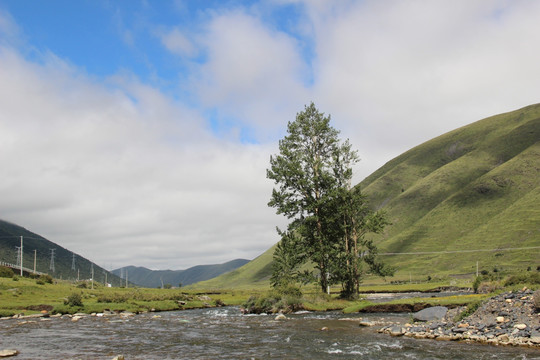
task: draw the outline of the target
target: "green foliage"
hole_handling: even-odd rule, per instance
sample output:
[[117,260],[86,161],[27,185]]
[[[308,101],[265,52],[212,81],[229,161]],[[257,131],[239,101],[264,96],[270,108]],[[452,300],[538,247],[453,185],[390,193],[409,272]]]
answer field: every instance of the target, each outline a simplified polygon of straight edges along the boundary
[[254,313],[258,314],[263,313],[278,313],[276,312],[289,313],[303,309],[302,298],[302,294],[300,290],[293,286],[272,290],[260,296],[253,296],[249,298],[247,302],[242,305],[250,313]]
[[540,284],[540,273],[536,272],[531,272],[533,273],[524,273],[513,275],[507,278],[504,283],[504,286],[510,286],[520,284]]
[[171,289],[172,287],[172,285],[167,283],[168,284],[164,284],[164,289]]
[[12,278],[14,277],[14,273],[12,269],[8,267],[2,266],[0,266],[0,277],[7,278]]
[[454,321],[458,322],[471,315],[482,305],[483,301],[475,301],[468,304],[465,310],[460,313],[455,317]]
[[358,160],[357,153],[352,150],[348,140],[341,142],[338,136],[339,132],[330,126],[330,117],[319,112],[313,103],[297,114],[296,120],[288,123],[288,134],[279,143],[279,154],[270,158],[270,167],[267,171],[267,177],[273,180],[278,187],[273,189],[269,206],[275,207],[278,214],[283,214],[292,220],[286,232],[278,231],[282,238],[274,254],[273,274],[271,280],[273,286],[279,286],[299,280],[299,267],[308,259],[319,272],[319,285],[324,292],[330,284],[341,283],[345,295],[357,294],[362,275],[361,261],[365,262],[373,273],[381,275],[389,275],[393,272],[376,257],[377,251],[373,241],[364,237],[368,232],[380,233],[388,223],[384,212],[373,212],[367,205],[367,200],[357,187],[351,190],[352,167]]
[[84,306],[82,301],[82,297],[81,294],[77,293],[72,293],[72,294],[68,296],[66,300],[64,301],[64,305],[66,305],[70,307],[80,307]]

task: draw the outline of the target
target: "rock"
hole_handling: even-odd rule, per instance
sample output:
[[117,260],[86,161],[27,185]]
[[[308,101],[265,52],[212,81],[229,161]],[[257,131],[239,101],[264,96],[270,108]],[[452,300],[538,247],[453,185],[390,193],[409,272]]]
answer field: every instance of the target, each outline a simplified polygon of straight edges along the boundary
[[131,317],[135,315],[134,313],[128,311],[124,311],[120,313],[120,316],[125,317]]
[[425,321],[440,320],[444,318],[448,310],[448,308],[441,306],[433,306],[435,307],[430,307],[419,311],[413,314],[413,319],[416,321]]
[[515,328],[519,330],[523,330],[527,328],[527,325],[522,323],[514,325],[514,329]]
[[497,323],[503,323],[505,320],[506,319],[502,316],[498,316],[496,319]]
[[392,336],[402,336],[404,333],[404,329],[398,326],[394,326],[389,329],[389,334]]
[[122,355],[118,355],[111,360],[125,360],[125,357]]
[[275,318],[274,320],[283,320],[287,319],[285,315],[283,314],[278,314]]
[[468,328],[469,326],[469,324],[467,323],[460,323],[459,325],[458,323],[458,328]]
[[82,317],[80,316],[73,316],[71,319],[72,322],[76,322],[80,320]]
[[18,350],[10,349],[6,349],[4,350],[0,350],[0,357],[9,357],[14,356],[19,354]]
[[323,327],[319,330],[323,331],[327,331],[330,329],[327,327]]
[[204,296],[200,296],[197,298],[201,301],[212,301],[212,300],[209,296],[203,295]]
[[359,324],[359,326],[366,327],[370,327],[375,325],[375,323],[371,321],[361,321]]

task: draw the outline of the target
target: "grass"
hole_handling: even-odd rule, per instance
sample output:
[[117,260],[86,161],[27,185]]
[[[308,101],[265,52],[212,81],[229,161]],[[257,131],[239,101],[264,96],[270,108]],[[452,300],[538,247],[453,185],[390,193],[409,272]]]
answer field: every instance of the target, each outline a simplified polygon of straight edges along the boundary
[[[102,312],[107,309],[113,311],[128,311],[135,312],[177,310],[204,307],[208,305],[214,306],[218,300],[220,304],[231,305],[239,305],[249,297],[249,293],[242,291],[222,291],[210,294],[212,301],[206,301],[199,299],[200,291],[180,289],[121,288],[108,288],[96,284],[94,289],[88,288],[81,288],[74,284],[68,282],[58,281],[56,283],[39,285],[34,279],[14,277],[16,278],[0,278],[0,316],[9,316],[22,313],[26,315],[40,312],[42,308],[53,309],[52,313],[70,313],[83,312],[87,313]],[[83,306],[70,306],[64,302],[74,294],[80,294]],[[180,305],[178,301],[183,301],[185,305]]]

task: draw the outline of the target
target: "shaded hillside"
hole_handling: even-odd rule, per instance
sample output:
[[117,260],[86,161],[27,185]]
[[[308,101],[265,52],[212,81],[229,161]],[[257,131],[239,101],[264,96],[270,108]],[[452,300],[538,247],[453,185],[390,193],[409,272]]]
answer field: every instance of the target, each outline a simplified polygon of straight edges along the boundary
[[[477,260],[480,270],[500,270],[517,271],[540,266],[540,249],[529,249],[540,246],[540,105],[532,105],[519,110],[487,118],[447,133],[420,145],[391,160],[358,184],[368,196],[374,208],[386,210],[392,223],[382,235],[375,237],[382,253],[418,253],[402,255],[386,255],[385,260],[397,268],[397,276],[425,278],[429,276],[471,274],[475,273]],[[268,284],[273,249],[269,249],[263,255],[233,272],[197,285],[211,287],[249,286],[249,284]],[[529,248],[524,250],[502,250],[512,248]]]
[[249,260],[241,259],[237,259],[222,264],[212,265],[200,265],[189,268],[185,270],[152,270],[142,267],[129,266],[120,269],[112,270],[115,275],[125,277],[127,271],[128,280],[139,286],[155,288],[167,284],[177,287],[181,284],[183,286],[217,277],[222,274],[229,272],[249,262]]
[[[34,255],[36,255],[36,270],[40,272],[47,273],[56,278],[69,280],[84,279],[91,279],[92,262],[75,253],[75,270],[72,269],[73,261],[73,253],[70,251],[48,240],[43,237],[15,224],[0,220],[0,260],[8,263],[17,264],[17,251],[16,247],[20,247],[20,237],[23,236],[23,267],[34,269]],[[99,282],[104,283],[105,279],[114,286],[120,286],[122,280],[94,263],[94,280]],[[54,264],[54,273],[51,269],[51,249],[55,249]]]

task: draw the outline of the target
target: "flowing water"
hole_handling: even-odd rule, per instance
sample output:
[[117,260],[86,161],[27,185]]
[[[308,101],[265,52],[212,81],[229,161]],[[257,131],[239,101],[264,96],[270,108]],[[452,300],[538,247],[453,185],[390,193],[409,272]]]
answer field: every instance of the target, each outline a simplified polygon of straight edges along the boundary
[[67,318],[58,318],[45,321],[37,320],[29,322],[18,320],[0,320],[0,349],[15,348],[21,352],[15,359],[111,359],[120,353],[128,359],[540,359],[540,350],[414,339],[401,337],[397,338],[375,332],[375,328],[362,328],[354,318],[362,317],[368,320],[383,320],[396,323],[404,323],[409,320],[408,315],[397,314],[345,315],[336,312],[293,314],[285,320],[276,321],[272,315],[241,315],[237,307],[190,310],[184,311],[142,314],[127,318],[117,316],[105,317],[85,317],[75,323]]

